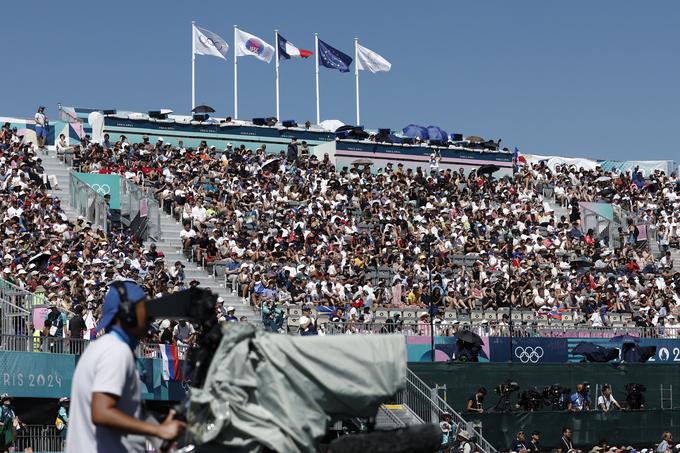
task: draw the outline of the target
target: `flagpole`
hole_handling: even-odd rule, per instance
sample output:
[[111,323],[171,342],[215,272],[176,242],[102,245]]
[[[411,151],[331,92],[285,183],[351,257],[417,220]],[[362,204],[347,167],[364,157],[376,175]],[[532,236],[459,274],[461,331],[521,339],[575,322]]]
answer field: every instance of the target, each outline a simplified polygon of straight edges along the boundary
[[275,30],[275,39],[274,43],[275,47],[275,56],[276,60],[275,64],[276,70],[276,115],[277,121],[281,122],[280,113],[280,109],[279,76],[279,55],[278,34],[278,30]]
[[237,38],[237,25],[234,25],[234,120],[238,119],[238,80],[237,59],[237,45],[238,47]]
[[192,111],[195,107],[195,37],[196,39],[195,30],[195,21],[192,21],[192,99],[191,103],[192,107]]
[[359,80],[358,47],[358,38],[354,38],[355,48],[355,70],[356,92],[356,125],[358,126],[361,124],[360,119],[360,103]]
[[319,91],[319,64],[318,37],[318,33],[315,33],[315,49],[316,61],[315,65],[316,87],[316,124],[318,125],[320,122],[320,114]]

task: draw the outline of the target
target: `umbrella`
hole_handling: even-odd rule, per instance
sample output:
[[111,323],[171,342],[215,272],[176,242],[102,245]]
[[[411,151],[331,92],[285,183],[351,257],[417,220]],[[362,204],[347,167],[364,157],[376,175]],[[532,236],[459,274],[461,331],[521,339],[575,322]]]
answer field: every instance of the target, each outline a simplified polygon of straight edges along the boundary
[[627,334],[622,334],[624,335],[619,335],[611,338],[609,342],[616,343],[637,343],[641,342],[639,337],[635,337]]
[[601,176],[596,179],[595,182],[606,182],[611,181],[611,177],[607,176]]
[[373,165],[374,162],[372,160],[368,159],[357,159],[350,164],[355,165]]
[[274,167],[278,167],[280,164],[280,158],[273,158],[266,161],[262,164],[262,170],[269,170],[274,171],[277,169]]
[[448,142],[448,133],[440,128],[436,126],[428,126],[427,131],[429,138],[429,140],[434,141]]
[[612,188],[606,188],[599,192],[599,195],[603,197],[609,197],[614,195],[615,193],[616,195],[616,190]]
[[588,342],[581,342],[574,347],[572,351],[572,355],[583,355],[588,362],[605,363],[619,358],[619,351],[615,348],[606,348],[599,345]]
[[477,170],[477,174],[488,174],[490,175],[495,172],[501,169],[498,165],[488,164],[489,165],[484,165],[480,166]]
[[215,113],[215,111],[212,107],[205,105],[199,105],[192,109],[193,114],[194,113]]
[[468,330],[464,330],[456,333],[456,339],[470,344],[482,346],[483,345],[483,341],[481,337],[473,332]]
[[22,139],[22,144],[37,144],[37,136],[35,131],[30,129],[25,128],[21,128],[16,131],[16,135]]
[[429,136],[427,128],[413,124],[411,124],[402,129],[404,135],[409,138],[419,138],[423,140],[428,140]]
[[28,262],[30,263],[34,263],[39,268],[44,267],[51,256],[51,254],[46,252],[40,252],[30,258]]
[[473,143],[479,143],[484,142],[484,139],[478,136],[470,136],[466,137],[466,140]]
[[355,126],[351,125],[342,125],[335,130],[336,133],[350,131],[354,130]]
[[320,126],[324,129],[329,131],[336,132],[337,130],[345,125],[342,121],[336,120],[324,120],[318,125]]
[[588,267],[592,267],[593,265],[592,261],[586,258],[579,258],[581,259],[576,259],[571,261],[570,264],[572,268],[577,269],[575,268]]

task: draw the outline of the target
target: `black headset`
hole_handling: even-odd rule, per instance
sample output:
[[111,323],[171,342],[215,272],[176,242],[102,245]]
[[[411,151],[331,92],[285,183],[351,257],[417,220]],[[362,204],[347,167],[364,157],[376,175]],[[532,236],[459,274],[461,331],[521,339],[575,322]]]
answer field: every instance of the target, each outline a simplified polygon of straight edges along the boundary
[[109,286],[110,288],[114,288],[118,293],[120,299],[120,303],[117,316],[121,321],[124,327],[130,328],[138,325],[137,315],[132,302],[129,300],[126,286],[124,281],[114,281]]

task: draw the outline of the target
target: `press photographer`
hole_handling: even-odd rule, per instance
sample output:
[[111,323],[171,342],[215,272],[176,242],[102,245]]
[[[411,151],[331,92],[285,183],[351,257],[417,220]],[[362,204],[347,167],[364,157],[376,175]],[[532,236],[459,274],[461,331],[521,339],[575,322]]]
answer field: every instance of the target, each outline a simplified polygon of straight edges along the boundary
[[597,404],[599,409],[604,412],[609,412],[612,408],[612,406],[618,408],[618,410],[624,410],[614,398],[612,394],[612,390],[610,384],[604,384],[601,391],[603,394],[598,397]]
[[71,393],[71,409],[66,446],[66,453],[97,452],[145,452],[145,435],[172,441],[181,434],[185,427],[184,423],[173,419],[174,413],[170,412],[164,422],[159,424],[143,420],[140,380],[137,369],[134,350],[139,340],[147,336],[149,326],[146,307],[146,294],[134,281],[118,281],[111,284],[104,299],[103,315],[97,327],[97,332],[107,332],[89,346],[79,360],[73,378]]

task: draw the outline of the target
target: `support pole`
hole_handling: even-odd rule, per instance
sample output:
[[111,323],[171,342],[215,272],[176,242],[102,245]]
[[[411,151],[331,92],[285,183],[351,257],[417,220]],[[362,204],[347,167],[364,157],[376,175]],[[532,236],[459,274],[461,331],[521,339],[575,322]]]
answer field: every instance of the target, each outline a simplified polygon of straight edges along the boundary
[[238,80],[237,59],[237,48],[236,50],[237,44],[237,25],[234,25],[234,120],[238,119]]
[[319,88],[319,64],[318,37],[318,33],[315,33],[315,48],[316,60],[315,64],[316,92],[316,124],[318,125],[320,122],[320,111]]

